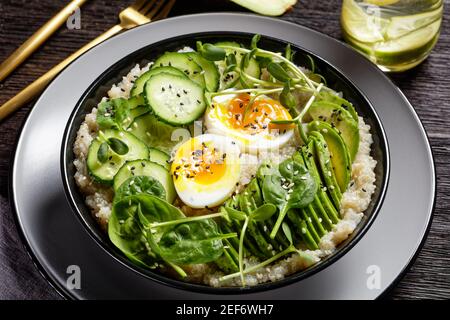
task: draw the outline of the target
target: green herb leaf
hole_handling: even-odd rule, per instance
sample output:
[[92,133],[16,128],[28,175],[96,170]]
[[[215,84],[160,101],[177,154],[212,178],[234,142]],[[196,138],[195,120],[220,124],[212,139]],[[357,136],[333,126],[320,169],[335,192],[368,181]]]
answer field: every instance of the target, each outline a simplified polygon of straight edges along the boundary
[[287,44],[285,50],[285,55],[286,59],[290,60],[288,61],[293,61],[293,58],[295,53],[296,52],[292,51],[291,46],[290,44]]
[[234,53],[231,53],[226,56],[226,62],[227,66],[232,65],[236,65],[237,63],[236,57]]
[[107,143],[103,142],[100,146],[97,152],[97,158],[101,163],[105,163],[108,159],[108,150],[109,148]]
[[259,41],[261,39],[261,35],[260,34],[256,34],[252,37],[251,44],[251,49],[256,49]]
[[262,56],[256,56],[255,58],[258,62],[261,69],[266,68],[269,63],[273,61],[271,58]]
[[291,246],[293,243],[292,233],[291,230],[289,226],[286,222],[283,222],[282,225],[282,229],[284,233],[290,244]]
[[313,59],[310,55],[307,55],[308,58],[310,62],[310,71],[313,73],[315,73],[315,63]]
[[293,124],[298,123],[299,119],[297,116],[296,118],[290,119],[284,119],[276,120],[276,119],[271,121],[270,123],[277,124]]
[[274,205],[270,203],[266,203],[254,210],[249,216],[250,220],[253,221],[262,221],[260,222],[267,220],[273,216],[276,212],[278,208]]
[[110,146],[113,151],[119,155],[124,155],[128,153],[129,149],[129,148],[126,143],[119,139],[112,137],[107,140],[108,145]]
[[247,217],[245,213],[241,211],[229,207],[225,207],[226,213],[228,214],[229,218],[240,221],[244,221],[246,218]]
[[212,61],[217,61],[224,60],[226,56],[226,52],[224,49],[208,43],[204,44],[200,43],[202,42],[197,42],[197,51],[206,59]]
[[297,104],[296,100],[294,96],[291,92],[290,80],[287,80],[285,84],[283,89],[280,95],[280,101],[282,105],[289,109],[295,108]]
[[267,65],[267,69],[270,74],[276,79],[282,82],[286,82],[292,78],[289,75],[281,65],[281,64],[273,62],[272,62]]
[[250,60],[254,58],[256,53],[257,49],[252,49],[252,50],[244,55],[241,60],[241,67],[240,65],[241,70],[245,70],[249,65],[250,64]]
[[[109,100],[101,102],[98,107],[97,116],[96,120],[101,130],[112,128],[116,129],[120,129],[127,128],[131,124],[134,119],[132,110],[145,105],[144,99],[142,95],[138,95],[129,99],[119,98]],[[142,107],[144,113],[150,110],[146,107]]]

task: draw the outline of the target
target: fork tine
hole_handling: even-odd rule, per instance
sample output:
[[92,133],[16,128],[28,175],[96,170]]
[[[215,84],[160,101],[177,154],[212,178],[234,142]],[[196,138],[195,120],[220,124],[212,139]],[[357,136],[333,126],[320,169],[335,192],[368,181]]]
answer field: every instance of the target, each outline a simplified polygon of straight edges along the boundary
[[160,1],[158,0],[147,0],[145,5],[143,6],[138,10],[140,14],[145,15],[148,10],[149,10],[156,5],[157,6],[158,6]]
[[158,20],[167,17],[176,0],[169,0],[169,1],[162,9],[158,14],[153,17],[153,20]]
[[158,12],[161,7],[165,2],[165,0],[161,0],[152,8],[148,8],[152,10],[148,10],[144,12],[143,13],[143,14],[150,18],[154,16]]
[[136,0],[130,7],[135,10],[138,11],[139,11],[140,7],[141,9],[142,7],[148,0]]

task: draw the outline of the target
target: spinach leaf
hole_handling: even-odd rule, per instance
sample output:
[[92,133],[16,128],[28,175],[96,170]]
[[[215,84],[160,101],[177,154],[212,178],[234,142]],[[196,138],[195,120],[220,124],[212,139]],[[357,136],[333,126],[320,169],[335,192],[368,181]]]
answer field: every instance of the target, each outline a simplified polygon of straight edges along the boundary
[[[138,194],[125,197],[114,203],[110,219],[108,225],[108,235],[113,244],[119,249],[135,264],[146,267],[154,267],[155,263],[160,260],[157,247],[151,247],[147,245],[147,237],[149,233],[146,227],[150,222],[169,220],[175,220],[184,216],[181,211],[155,196],[144,194]],[[159,237],[165,229],[160,228]]]
[[153,177],[149,176],[134,176],[127,179],[118,189],[115,193],[114,202],[120,201],[122,199],[128,196],[140,194],[148,194],[153,195],[162,199],[166,199],[166,192],[163,186],[158,180]]
[[306,168],[293,157],[285,160],[280,164],[277,172],[264,176],[262,187],[262,191],[264,199],[267,203],[271,203],[277,206],[279,210],[279,215],[274,227],[269,237],[273,239],[281,225],[288,210],[292,208],[303,208],[313,201],[316,192],[318,187],[315,181]]
[[112,243],[127,256],[130,261],[135,264],[142,267],[154,268],[158,260],[157,254],[148,248],[146,244],[145,232],[138,216],[139,205],[134,202],[129,205],[129,201],[127,197],[125,200],[119,202],[114,205],[112,211],[108,224],[108,234]]
[[177,264],[192,264],[207,263],[218,259],[223,253],[223,246],[222,242],[223,236],[220,232],[215,222],[211,219],[200,220],[184,223],[173,226],[163,234],[158,244],[161,256],[166,260],[170,261]]
[[140,223],[144,228],[146,232],[146,239],[151,250],[171,265],[178,264],[191,264],[204,263],[213,261],[222,255],[223,251],[222,239],[228,238],[236,235],[221,234],[215,222],[211,218],[199,219],[202,217],[196,217],[186,218],[181,211],[164,200],[152,195],[141,194],[137,196],[132,196],[126,197],[118,203],[128,202],[128,204],[138,201],[140,210],[137,216]]

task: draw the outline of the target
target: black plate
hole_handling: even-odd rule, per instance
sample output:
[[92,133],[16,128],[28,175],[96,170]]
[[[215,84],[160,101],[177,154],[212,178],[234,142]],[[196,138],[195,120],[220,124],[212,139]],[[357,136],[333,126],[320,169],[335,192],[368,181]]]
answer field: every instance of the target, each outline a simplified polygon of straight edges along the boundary
[[[110,241],[107,234],[101,229],[84,202],[84,197],[78,190],[74,177],[76,170],[73,164],[74,158],[73,147],[77,132],[86,115],[107,93],[113,84],[119,82],[137,63],[143,66],[168,51],[177,51],[187,46],[195,49],[196,41],[211,43],[222,41],[234,41],[249,47],[253,34],[233,32],[209,32],[184,35],[167,39],[150,45],[130,54],[113,65],[95,80],[87,89],[77,104],[70,118],[64,134],[61,157],[63,180],[68,199],[77,215],[94,239],[112,256],[131,269],[152,280],[161,282],[181,289],[220,294],[254,292],[260,290],[266,290],[301,280],[317,272],[326,267],[344,255],[363,235],[370,226],[380,207],[387,187],[389,167],[387,141],[381,124],[375,111],[368,100],[352,82],[323,59],[302,48],[291,43],[292,48],[296,53],[294,62],[298,65],[307,68],[311,67],[311,57],[318,73],[324,76],[329,87],[344,94],[346,98],[354,104],[359,115],[364,117],[365,121],[370,125],[374,141],[371,154],[377,162],[376,171],[376,189],[369,207],[365,212],[365,216],[351,236],[337,247],[336,252],[310,267],[276,282],[263,283],[255,286],[212,288],[205,285],[194,284],[181,281],[162,275],[157,272],[139,267],[131,263]],[[258,44],[260,48],[276,52],[283,51],[287,44],[283,41],[268,37],[263,37]]]
[[[280,20],[251,15],[221,13],[193,15],[168,19],[136,28],[112,38],[86,53],[65,69],[48,87],[36,103],[25,124],[19,140],[11,172],[11,200],[19,230],[33,260],[43,274],[64,296],[81,299],[104,298],[189,299],[229,298],[256,299],[373,299],[386,291],[406,269],[416,254],[426,234],[431,218],[435,192],[434,164],[425,132],[413,108],[395,85],[370,62],[344,44],[312,30]],[[72,115],[81,97],[88,99],[90,94],[102,95],[106,87],[118,80],[117,76],[127,73],[131,62],[122,60],[133,53],[140,53],[152,44],[176,37],[185,39],[188,35],[210,32],[230,34],[244,31],[290,42],[315,56],[325,59],[333,68],[317,58],[322,73],[351,88],[345,78],[357,85],[356,92],[350,95],[363,101],[359,111],[374,120],[364,102],[364,95],[376,111],[383,125],[389,145],[389,186],[376,218],[371,217],[371,227],[366,223],[361,225],[366,232],[363,237],[361,230],[357,233],[358,241],[352,248],[347,244],[333,263],[325,261],[312,272],[308,271],[301,274],[302,280],[296,282],[294,277],[270,286],[270,290],[253,289],[228,293],[199,288],[179,289],[179,283],[149,280],[147,276],[157,277],[153,274],[144,276],[115,253],[114,257],[93,239],[95,230],[85,227],[89,221],[80,223],[65,196],[61,159],[62,138],[69,122],[81,121]],[[68,268],[75,264],[81,268],[82,285],[80,289],[67,289]],[[87,87],[98,80],[100,75],[114,66],[115,72],[109,74],[111,82],[96,91],[85,92]],[[367,285],[374,267],[379,269],[381,278],[377,287]],[[372,124],[376,136],[383,135],[376,121]],[[375,141],[375,149],[384,150],[383,140]],[[373,154],[378,160],[388,155]],[[135,55],[136,62],[146,57]],[[387,161],[380,174],[387,170]],[[271,39],[262,45],[270,46]],[[80,201],[75,192],[73,198]],[[379,191],[384,190],[381,182]]]

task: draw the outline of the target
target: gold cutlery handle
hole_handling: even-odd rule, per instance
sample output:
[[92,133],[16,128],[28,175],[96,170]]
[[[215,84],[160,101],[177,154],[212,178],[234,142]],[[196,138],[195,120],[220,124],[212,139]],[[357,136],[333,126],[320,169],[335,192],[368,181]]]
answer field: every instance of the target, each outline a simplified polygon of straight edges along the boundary
[[40,28],[26,41],[8,57],[5,61],[0,64],[0,82],[4,79],[28,57],[44,42],[68,19],[75,9],[80,7],[87,0],[73,0],[57,14]]
[[28,102],[41,92],[54,77],[75,59],[87,51],[91,48],[123,30],[123,27],[116,25],[92,41],[87,44],[58,64],[25,88],[12,98],[0,107],[0,121],[2,120]]

